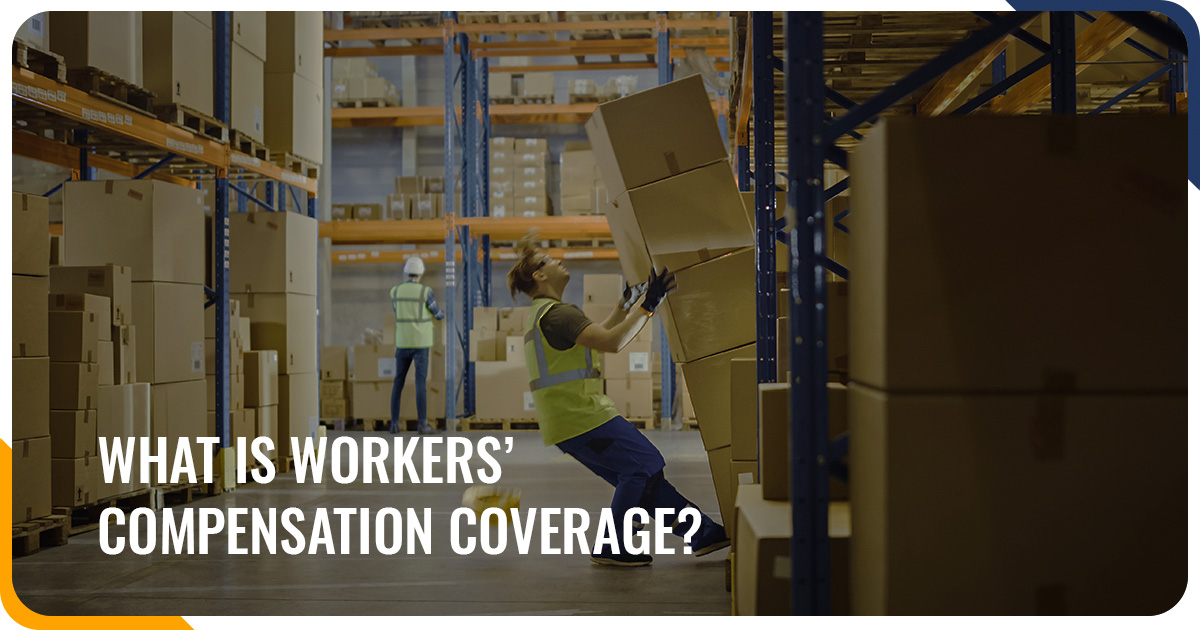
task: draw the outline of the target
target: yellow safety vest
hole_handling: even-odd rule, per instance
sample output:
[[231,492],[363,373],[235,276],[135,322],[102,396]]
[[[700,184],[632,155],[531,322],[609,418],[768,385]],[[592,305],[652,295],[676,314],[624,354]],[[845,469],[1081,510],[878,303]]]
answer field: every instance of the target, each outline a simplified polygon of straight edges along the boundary
[[407,282],[391,288],[390,295],[395,316],[395,344],[397,348],[427,348],[433,345],[433,330],[432,317],[427,307],[426,297],[430,289],[417,282]]
[[613,403],[603,392],[603,381],[599,367],[599,352],[575,345],[564,352],[553,348],[541,332],[540,319],[559,300],[540,298],[534,300],[526,325],[524,338],[525,358],[536,415],[545,445],[552,445],[582,434],[601,425],[619,415]]

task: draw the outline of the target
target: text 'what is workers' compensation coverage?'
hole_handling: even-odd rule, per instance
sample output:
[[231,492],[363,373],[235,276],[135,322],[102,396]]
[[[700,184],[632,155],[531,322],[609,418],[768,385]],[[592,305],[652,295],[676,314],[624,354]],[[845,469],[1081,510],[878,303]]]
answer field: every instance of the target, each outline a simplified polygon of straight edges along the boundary
[[[439,543],[459,555],[479,553],[498,555],[511,547],[521,554],[587,554],[613,552],[671,554],[677,551],[666,544],[666,534],[679,530],[686,543],[700,527],[701,515],[693,506],[681,510],[633,508],[620,515],[605,507],[598,517],[579,507],[518,508],[484,501],[452,510],[448,527],[434,528],[432,506],[400,506],[377,509],[346,507],[304,510],[299,507],[246,508],[137,508],[128,514],[113,506],[102,511],[100,532],[101,548],[107,554],[205,555],[223,546],[229,555],[264,554],[309,555],[431,554]],[[512,438],[483,437],[476,440],[452,437],[398,437],[352,437],[290,438],[298,484],[497,484],[502,478],[501,456],[512,453]],[[105,482],[181,483],[213,483],[214,451],[220,440],[215,437],[181,438],[172,446],[163,438],[100,438],[101,471]],[[269,483],[276,475],[271,455],[276,446],[269,437],[239,438],[234,445],[238,482]],[[252,460],[259,466],[246,471]],[[692,552],[685,543],[682,553]],[[436,471],[444,461],[444,473]]]

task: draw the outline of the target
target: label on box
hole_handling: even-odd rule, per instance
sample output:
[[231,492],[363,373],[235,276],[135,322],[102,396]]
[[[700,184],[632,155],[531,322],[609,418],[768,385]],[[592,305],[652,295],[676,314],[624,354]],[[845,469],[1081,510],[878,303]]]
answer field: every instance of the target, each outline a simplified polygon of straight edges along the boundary
[[778,579],[791,580],[791,560],[790,556],[784,556],[780,555],[775,557],[773,563],[773,569],[772,573],[774,578]]
[[523,216],[526,217],[536,217],[538,213],[534,211],[523,211]]
[[531,392],[523,392],[524,398],[524,411],[534,411],[535,409],[533,397]]
[[394,357],[390,358],[382,358],[378,359],[377,372],[378,370],[378,378],[395,378],[396,374],[396,362]]
[[650,353],[646,352],[631,352],[629,355],[629,372],[648,372],[650,369]]
[[738,481],[739,485],[750,484],[754,484],[753,477],[753,472],[739,472],[738,475]]
[[204,342],[195,342],[191,344],[191,373],[205,375],[205,346]]

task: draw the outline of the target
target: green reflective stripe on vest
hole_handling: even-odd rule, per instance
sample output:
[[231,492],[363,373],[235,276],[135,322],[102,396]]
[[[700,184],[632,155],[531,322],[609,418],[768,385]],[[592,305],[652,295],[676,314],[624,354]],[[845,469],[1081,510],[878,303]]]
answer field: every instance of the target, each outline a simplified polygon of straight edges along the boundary
[[395,319],[395,344],[397,348],[427,348],[432,346],[433,336],[432,317],[426,305],[426,295],[431,290],[417,282],[407,282],[392,288],[390,293]]
[[603,394],[602,374],[596,367],[599,358],[592,356],[595,352],[577,344],[563,351],[553,348],[541,333],[540,320],[557,301],[547,298],[538,298],[534,303],[525,328],[525,360],[539,428],[545,444],[550,445],[575,437],[601,425],[619,415],[610,399]]

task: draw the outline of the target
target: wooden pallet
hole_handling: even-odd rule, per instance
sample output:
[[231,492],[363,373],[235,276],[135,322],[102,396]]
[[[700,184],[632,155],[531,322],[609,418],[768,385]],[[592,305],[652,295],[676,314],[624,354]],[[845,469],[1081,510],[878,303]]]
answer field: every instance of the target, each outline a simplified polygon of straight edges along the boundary
[[538,104],[553,104],[553,95],[548,96],[526,96],[514,97],[514,102],[519,105]]
[[573,104],[588,103],[601,103],[606,102],[610,99],[603,95],[595,94],[569,94],[569,103]]
[[85,506],[61,507],[54,508],[54,513],[65,518],[68,525],[68,534],[72,536],[91,531],[99,528],[102,514],[106,508],[118,508],[127,513],[140,507],[156,509],[162,505],[155,499],[157,495],[155,488],[143,488],[138,490],[109,497]]
[[333,108],[375,108],[394,107],[399,104],[390,99],[378,98],[376,99],[338,99],[333,102]]
[[33,47],[19,40],[13,40],[13,64],[60,83],[67,83],[67,69],[62,56]]
[[686,418],[682,419],[682,429],[689,430],[698,430],[699,428],[697,419],[693,418]]
[[182,105],[177,104],[157,105],[154,110],[159,119],[220,143],[227,143],[229,139],[229,129],[227,125],[214,118]]
[[294,459],[293,457],[283,457],[281,456],[276,458],[276,474],[284,474],[292,471],[293,467]]
[[231,144],[232,148],[245,154],[259,159],[263,161],[270,162],[270,150],[266,145],[250,136],[243,133],[237,130],[231,130],[232,139]]
[[[377,431],[388,432],[390,425],[390,418],[366,418],[361,420],[363,431]],[[418,428],[418,420],[414,419],[400,419],[399,421],[402,425],[401,431],[406,432],[415,432]],[[430,427],[436,429],[443,425],[444,419],[438,418],[429,418],[427,421]]]
[[560,247],[567,248],[590,248],[594,249],[601,248],[608,248],[615,247],[614,241],[602,239],[561,239],[559,242]]
[[221,485],[217,483],[182,483],[158,487],[157,490],[161,492],[163,507],[167,507],[191,502],[203,497],[219,495],[222,491]]
[[319,421],[321,425],[330,430],[343,431],[347,429],[348,423],[352,425],[353,421],[352,419],[348,420],[345,418],[321,418]]
[[66,73],[66,83],[90,95],[140,112],[153,117],[155,94],[116,76],[94,67],[68,69]]
[[13,557],[26,556],[38,551],[43,547],[67,545],[68,539],[69,518],[56,514],[13,525]]
[[317,179],[319,175],[319,166],[314,162],[305,158],[286,152],[273,154],[271,161],[285,170],[302,175],[310,179]]
[[489,104],[514,104],[515,98],[517,97],[509,96],[497,96],[493,97],[489,97]]
[[538,424],[536,420],[527,418],[521,419],[497,419],[472,417],[463,419],[460,426],[465,431],[538,431]]

